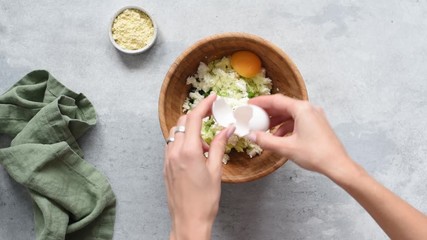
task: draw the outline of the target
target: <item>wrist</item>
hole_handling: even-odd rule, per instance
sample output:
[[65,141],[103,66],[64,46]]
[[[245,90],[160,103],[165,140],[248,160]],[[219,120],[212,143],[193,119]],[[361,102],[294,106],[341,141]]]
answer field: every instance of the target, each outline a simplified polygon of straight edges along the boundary
[[212,228],[213,223],[207,222],[197,222],[187,223],[181,222],[183,223],[178,223],[175,225],[174,234],[174,240],[190,240],[194,239],[197,240],[201,240],[205,239],[207,240],[211,238],[211,234]]
[[334,161],[336,164],[327,167],[323,172],[323,174],[336,183],[341,186],[345,188],[353,183],[358,179],[363,176],[367,174],[365,170],[359,165],[346,155],[345,155]]

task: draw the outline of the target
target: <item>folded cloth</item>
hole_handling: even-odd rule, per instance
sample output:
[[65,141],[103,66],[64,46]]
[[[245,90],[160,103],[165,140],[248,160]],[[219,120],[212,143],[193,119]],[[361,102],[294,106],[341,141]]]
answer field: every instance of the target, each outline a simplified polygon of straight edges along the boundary
[[48,240],[67,239],[74,240],[112,239],[115,216],[115,197],[106,177],[83,159],[83,153],[76,141],[81,136],[96,123],[96,115],[94,107],[83,94],[77,94],[64,86],[46,71],[40,70],[32,72],[25,76],[0,97],[0,133],[10,135],[13,139],[9,148],[0,149],[0,162],[11,177],[21,184],[28,188],[34,204],[34,210],[36,238],[40,240]]

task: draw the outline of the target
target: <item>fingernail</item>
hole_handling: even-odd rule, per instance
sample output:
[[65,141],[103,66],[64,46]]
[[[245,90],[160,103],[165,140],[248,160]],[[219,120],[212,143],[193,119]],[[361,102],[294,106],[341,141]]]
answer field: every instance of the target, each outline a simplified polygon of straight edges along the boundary
[[255,132],[251,132],[251,133],[247,135],[247,138],[252,142],[256,142],[256,133]]
[[226,133],[227,138],[230,138],[234,132],[236,128],[234,125],[231,125],[227,128]]

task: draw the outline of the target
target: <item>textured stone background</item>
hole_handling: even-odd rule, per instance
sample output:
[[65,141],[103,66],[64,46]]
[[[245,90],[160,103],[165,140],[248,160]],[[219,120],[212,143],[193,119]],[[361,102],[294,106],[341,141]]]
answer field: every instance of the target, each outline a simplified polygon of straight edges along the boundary
[[[118,208],[114,239],[166,239],[170,225],[162,178],[163,144],[157,114],[157,101],[162,80],[170,65],[181,52],[197,40],[212,34],[229,31],[241,31],[256,34],[276,44],[288,53],[298,66],[306,82],[312,103],[323,106],[332,124],[353,158],[361,164],[382,183],[419,209],[426,213],[427,151],[427,5],[425,1],[380,0],[376,1],[266,1],[262,0],[242,1],[217,0],[213,1],[52,1],[14,1],[0,0],[0,93],[4,92],[15,82],[31,70],[46,69],[70,88],[86,94],[96,107],[99,119],[98,125],[80,141],[88,160],[108,176],[118,199]],[[220,212],[214,228],[213,239],[386,239],[385,235],[366,212],[342,190],[326,178],[303,170],[290,162],[273,174],[258,181],[245,184],[223,186]],[[108,39],[108,25],[113,14],[120,8],[130,4],[138,5],[148,10],[157,21],[160,31],[157,43],[151,51],[139,56],[125,56],[116,51]],[[32,208],[28,193],[8,176],[0,166],[0,238],[6,240],[34,239]],[[11,141],[3,136],[0,140],[0,147],[7,147]]]

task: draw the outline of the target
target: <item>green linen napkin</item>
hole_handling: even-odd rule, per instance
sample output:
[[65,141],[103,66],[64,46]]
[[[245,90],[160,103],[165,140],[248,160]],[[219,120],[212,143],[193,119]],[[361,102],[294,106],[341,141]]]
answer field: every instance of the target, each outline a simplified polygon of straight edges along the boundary
[[115,216],[115,196],[106,177],[83,159],[83,153],[76,141],[81,136],[96,123],[96,115],[94,107],[83,94],[77,94],[65,87],[46,71],[38,70],[30,73],[24,77],[5,93],[0,96],[0,133],[10,135],[13,139],[9,148],[0,149],[0,162],[11,177],[21,184],[28,188],[34,204],[35,227],[37,240],[45,240],[69,239],[74,240],[112,239]]

